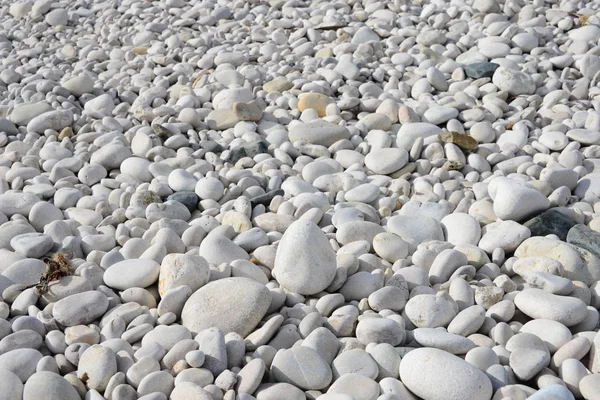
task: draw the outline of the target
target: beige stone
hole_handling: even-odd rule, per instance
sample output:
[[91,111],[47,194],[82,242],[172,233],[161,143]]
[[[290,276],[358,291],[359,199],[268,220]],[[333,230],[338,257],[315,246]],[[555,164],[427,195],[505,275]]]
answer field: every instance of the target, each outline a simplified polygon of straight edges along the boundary
[[302,112],[309,108],[313,109],[318,112],[319,117],[324,117],[326,114],[326,107],[334,101],[329,97],[319,93],[308,93],[306,94],[300,95],[298,105],[298,111]]
[[295,85],[286,79],[275,79],[275,80],[268,82],[263,85],[263,90],[264,90],[269,93],[274,92],[283,92],[290,89]]

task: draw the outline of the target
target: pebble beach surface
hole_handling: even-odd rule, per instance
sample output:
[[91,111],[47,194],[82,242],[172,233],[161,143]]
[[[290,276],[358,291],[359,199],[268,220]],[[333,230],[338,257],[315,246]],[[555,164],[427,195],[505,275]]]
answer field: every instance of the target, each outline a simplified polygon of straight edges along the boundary
[[0,400],[523,400],[600,400],[600,2],[584,0],[286,0],[0,0]]

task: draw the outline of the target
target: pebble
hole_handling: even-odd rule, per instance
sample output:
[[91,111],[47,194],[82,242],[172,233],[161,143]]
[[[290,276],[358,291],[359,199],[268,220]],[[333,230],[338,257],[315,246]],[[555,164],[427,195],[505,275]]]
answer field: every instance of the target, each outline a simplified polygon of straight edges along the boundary
[[402,149],[392,148],[388,148],[384,149],[380,149],[369,153],[365,158],[365,166],[374,173],[384,175],[388,175],[399,170],[407,164],[408,160],[408,152]]
[[110,348],[99,345],[93,345],[83,352],[80,356],[77,371],[77,377],[85,383],[88,388],[97,390],[102,393],[106,388],[110,379],[117,371],[117,360],[115,352]]
[[[410,391],[423,398],[434,399],[461,399],[465,398],[474,399],[490,399],[492,395],[492,385],[488,377],[481,371],[465,361],[445,351],[433,348],[422,348],[410,351],[402,360],[400,366],[400,376],[402,381]],[[428,365],[428,368],[419,368],[423,365]]]
[[86,292],[75,294],[63,298],[55,303],[53,309],[53,315],[57,322],[65,326],[86,325],[96,320],[106,312],[109,306],[109,300],[103,292],[95,291]]
[[56,400],[62,399],[71,400],[76,400],[81,398],[71,383],[56,373],[44,371],[34,373],[25,383],[22,395],[24,399],[30,400],[37,399],[41,397]]
[[140,287],[145,288],[157,281],[160,273],[160,266],[155,260],[125,260],[116,263],[109,267],[104,273],[103,277],[104,283],[108,286],[116,289],[123,290],[133,287]]
[[[217,327],[225,333],[236,332],[245,337],[254,329],[265,315],[271,303],[271,294],[265,286],[248,278],[237,277],[217,280],[206,285],[196,291],[185,303],[181,316],[183,326],[187,327],[191,332],[198,332],[211,327]],[[230,293],[226,301],[215,301],[219,293]]]
[[519,310],[533,318],[540,319],[548,319],[559,322],[569,327],[577,324],[583,321],[587,315],[587,310],[584,302],[577,298],[556,295],[537,288],[526,289],[519,293],[515,298],[515,304]]
[[[322,399],[595,398],[600,265],[598,202],[599,190],[598,12],[595,2],[496,2],[489,0],[426,2],[272,2],[132,1],[111,7],[44,0],[22,0],[3,4],[0,83],[0,365],[4,397],[148,399]],[[57,252],[68,253],[69,274],[41,284]]]
[[489,188],[490,192],[494,199],[494,212],[499,219],[506,220],[521,221],[529,218],[547,209],[549,205],[549,201],[542,193],[530,186],[516,181],[504,178],[497,178],[489,184],[494,186]]
[[[304,295],[311,295],[322,291],[330,285],[335,276],[336,268],[335,253],[331,247],[325,235],[313,222],[305,220],[299,220],[292,223],[286,230],[278,246],[275,261],[275,267],[273,271],[278,282],[287,290]],[[310,247],[313,251],[307,253],[302,250]]]

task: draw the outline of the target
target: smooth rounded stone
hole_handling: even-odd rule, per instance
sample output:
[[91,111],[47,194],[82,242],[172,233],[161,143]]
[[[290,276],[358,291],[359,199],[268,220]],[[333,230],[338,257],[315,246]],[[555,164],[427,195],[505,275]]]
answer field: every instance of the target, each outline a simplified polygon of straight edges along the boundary
[[[528,397],[528,399],[535,400],[576,400],[572,392],[566,387],[560,384],[554,384],[543,387],[532,395]],[[588,400],[594,400],[598,397],[584,397]]]
[[268,93],[277,92],[281,93],[290,89],[294,87],[293,83],[283,78],[278,78],[271,81],[267,82],[263,85],[263,89]]
[[469,363],[475,366],[481,370],[486,371],[494,365],[499,365],[500,361],[498,355],[491,349],[487,347],[475,347],[466,354],[464,359]]
[[410,298],[405,307],[404,312],[409,319],[416,327],[423,328],[434,328],[447,326],[455,318],[458,313],[458,305],[446,294],[440,291],[437,295],[429,294],[421,294]]
[[205,355],[205,360],[203,364],[203,368],[208,370],[215,376],[217,376],[223,372],[227,367],[227,353],[224,334],[219,328],[209,328],[200,332],[194,339],[199,343],[199,348]]
[[553,354],[560,348],[572,339],[572,335],[569,329],[564,325],[557,321],[545,319],[537,319],[528,322],[522,326],[519,332],[522,333],[531,333],[543,340],[551,354]]
[[509,364],[518,378],[522,380],[528,380],[533,377],[549,364],[550,360],[550,354],[544,342],[534,334],[526,333],[519,333],[509,339],[506,345],[506,350],[510,351]]
[[528,283],[530,287],[540,289],[559,295],[568,295],[572,293],[574,289],[573,283],[571,280],[543,272],[530,272],[524,277],[526,282]]
[[454,245],[462,245],[466,244],[477,245],[481,238],[481,228],[479,222],[472,216],[466,213],[453,213],[444,217],[440,222],[446,238],[446,240]]
[[401,169],[407,164],[409,157],[407,150],[396,148],[384,148],[369,152],[364,159],[366,167],[375,174],[388,175]]
[[526,94],[533,94],[536,89],[536,85],[531,76],[526,73],[503,67],[497,68],[492,77],[492,81],[501,91],[507,91],[510,95],[515,96]]
[[199,198],[194,191],[178,191],[168,196],[167,201],[176,201],[182,204],[187,207],[190,212],[192,212],[197,209],[198,201],[199,203]]
[[[469,64],[463,66],[464,71],[467,76],[474,79],[478,79],[486,77],[488,78],[492,78],[496,70],[500,65],[495,63],[489,62],[478,62]],[[474,3],[482,3],[478,0]]]
[[10,334],[6,336],[0,340],[0,354],[6,353],[13,350],[21,348],[26,348],[39,349],[42,344],[42,338],[39,333],[29,329],[23,329]]
[[62,86],[70,92],[77,97],[87,93],[91,92],[94,86],[94,81],[86,74],[80,74],[69,79],[63,82]]
[[592,197],[596,197],[600,196],[600,173],[591,173],[586,175],[578,181],[577,185],[573,193],[576,196],[582,199]]
[[54,305],[52,313],[57,322],[64,326],[68,327],[78,325],[86,325],[96,320],[106,312],[109,306],[109,300],[104,293],[97,291],[90,291],[81,293],[74,294],[57,301]]
[[182,382],[173,389],[170,395],[170,399],[175,400],[213,400],[213,398],[209,392],[205,390],[199,385],[192,382]]
[[455,271],[460,267],[468,264],[467,256],[463,253],[452,249],[447,249],[440,252],[433,261],[429,270],[429,276],[431,284],[446,283]]
[[376,223],[367,221],[350,221],[339,226],[336,235],[336,239],[340,244],[345,245],[359,241],[367,241],[369,244],[373,243],[374,239],[377,235],[385,232],[385,229]]
[[281,286],[289,291],[305,295],[311,295],[322,291],[329,286],[335,277],[336,269],[335,253],[331,247],[327,238],[317,225],[310,221],[304,220],[299,220],[292,223],[283,236],[278,246],[275,261],[274,275]]
[[23,384],[18,376],[14,373],[8,370],[2,370],[2,374],[0,374],[0,386],[2,389],[2,393],[0,393],[0,399],[5,400],[21,400],[23,393]]
[[577,298],[556,295],[540,289],[531,288],[533,289],[526,289],[519,293],[515,297],[514,301],[517,308],[530,317],[537,319],[547,319],[559,322],[568,327],[575,325],[583,321],[587,315],[587,309],[585,303]]
[[209,281],[210,275],[210,271],[209,266],[205,259],[199,256],[180,254],[168,254],[163,260],[160,266],[158,284],[159,293],[162,297],[168,291],[179,286],[186,285],[195,291],[203,286]]
[[320,93],[306,93],[299,96],[298,107],[298,111],[303,112],[308,109],[314,109],[317,113],[320,118],[326,116],[326,107],[334,101],[331,98]]
[[23,395],[23,400],[33,400],[41,398],[55,400],[79,400],[80,396],[75,388],[71,383],[56,373],[45,371],[34,373],[30,378],[29,378],[24,386]]
[[253,394],[259,386],[266,371],[265,362],[261,359],[257,358],[252,360],[247,364],[238,372],[235,387],[236,392],[241,393]]
[[39,258],[41,257],[51,250],[54,244],[51,237],[47,235],[39,233],[25,233],[20,235],[13,237],[10,242],[12,248],[18,253],[28,258]]
[[301,122],[290,125],[289,130],[289,141],[293,143],[297,141],[304,141],[308,143],[329,147],[337,141],[350,138],[350,132],[346,127],[331,123],[324,120],[319,119],[317,120],[305,123]]
[[401,312],[404,308],[409,297],[408,285],[406,284],[400,287],[394,286],[386,286],[373,292],[368,298],[368,302],[371,309],[375,311],[381,311],[387,309],[397,312]]
[[368,377],[359,374],[349,373],[340,377],[331,385],[327,391],[327,395],[338,394],[345,394],[356,400],[376,400],[380,394],[380,388],[376,381]]
[[314,349],[302,346],[298,346],[285,350],[281,350],[276,354],[271,366],[271,375],[275,381],[280,382],[289,383],[304,390],[320,390],[326,387],[331,383],[332,377],[332,372],[330,367],[325,361]]
[[199,255],[210,263],[217,265],[225,263],[229,264],[236,260],[248,260],[249,258],[248,254],[240,247],[223,235],[215,233],[211,233],[202,241],[199,250]]
[[382,288],[384,283],[384,278],[380,271],[375,271],[372,273],[364,271],[359,272],[354,274],[347,278],[339,292],[339,293],[343,295],[346,301],[350,301],[354,300],[359,301],[370,296],[374,292]]
[[145,376],[141,381],[138,387],[138,392],[141,396],[158,393],[162,393],[166,396],[169,396],[174,388],[174,377],[166,371],[155,371]]
[[[492,395],[492,385],[486,374],[467,362],[447,352],[432,348],[414,349],[403,357],[400,366],[400,376],[402,381],[411,392],[422,398],[434,400],[469,399],[479,399],[483,400],[490,399]],[[422,367],[427,364],[427,368]]]
[[132,287],[137,287],[144,288],[149,286],[156,282],[159,276],[160,270],[160,266],[156,261],[152,260],[132,259],[134,260],[126,260],[118,262],[109,267],[104,273],[103,278],[105,284],[112,288],[120,290],[125,290]]
[[100,119],[104,117],[112,116],[112,113],[115,107],[113,99],[110,94],[106,93],[98,96],[92,99],[87,101],[84,106],[84,110],[88,116],[92,118],[96,118]]
[[[599,269],[597,258],[584,250],[558,240],[546,237],[533,237],[524,241],[515,251],[515,256],[519,258],[534,257],[549,257],[556,260],[562,264],[563,268],[563,274],[557,274],[574,281],[583,281],[587,286],[591,285],[598,280]],[[554,273],[550,270],[543,270],[543,272]],[[546,264],[549,266],[556,267],[551,264]]]
[[28,217],[33,206],[40,201],[40,198],[34,194],[24,192],[26,193],[6,193],[0,194],[0,212],[9,218],[16,214],[19,214]]
[[235,232],[239,233],[247,231],[252,228],[252,223],[249,217],[245,214],[237,211],[231,210],[226,213],[221,221],[222,225],[227,225],[232,226]]
[[584,399],[589,400],[596,400],[600,399],[600,391],[597,390],[600,386],[600,374],[591,374],[584,377],[579,381],[579,390]]
[[[251,279],[239,277],[223,279],[211,282],[196,291],[186,302],[181,315],[182,324],[193,332],[198,332],[211,327],[217,327],[225,333],[236,332],[244,337],[251,333],[265,315],[271,303],[271,295],[269,290],[263,285]],[[227,297],[222,297],[221,293],[229,293]]]
[[369,183],[363,184],[351,189],[345,193],[345,200],[349,202],[353,202],[370,203],[374,201],[378,197],[380,193],[380,188],[376,185]]
[[90,164],[95,165],[99,165],[103,167],[108,171],[119,168],[124,161],[132,156],[132,154],[129,148],[119,143],[109,143],[93,153],[90,160]]
[[500,248],[507,252],[514,252],[520,244],[531,236],[530,230],[524,226],[514,221],[499,221],[487,225],[483,227],[481,240],[479,242],[478,246],[489,254],[491,254],[496,248]]
[[425,122],[415,122],[411,123],[403,123],[397,134],[397,138],[396,140],[398,148],[404,149],[409,152],[412,147],[414,142],[419,138],[426,139],[432,136],[437,136],[442,132],[441,128],[433,124]]
[[287,383],[276,383],[272,384],[261,384],[255,393],[256,400],[278,400],[283,398],[293,400],[306,400],[306,397],[303,391],[292,385]]
[[[90,280],[74,275],[62,277],[55,281],[49,283],[47,292],[41,295],[40,299],[40,303],[44,306],[52,302],[57,302],[57,301],[74,294],[90,291],[93,289],[92,284]],[[40,269],[42,266],[40,263]]]
[[353,373],[365,376],[375,380],[379,372],[377,364],[369,354],[364,349],[351,349],[353,350],[344,351],[334,359],[332,364],[333,378],[335,381],[341,376],[349,373]]
[[[531,231],[531,236],[546,236],[552,234],[558,236],[560,240],[567,241],[567,234],[569,233],[570,229],[577,225],[577,222],[564,213],[554,209],[550,209],[522,224]],[[571,243],[577,245],[577,243]]]
[[37,364],[43,357],[39,350],[23,348],[12,350],[0,355],[0,370],[6,370],[15,374],[23,383],[27,381],[31,375],[35,373]]
[[220,180],[216,178],[201,178],[196,184],[194,190],[201,200],[211,199],[216,201],[220,199],[223,195],[224,186]]
[[64,128],[73,124],[73,120],[74,116],[71,110],[51,110],[38,115],[31,119],[27,124],[27,131],[41,133],[49,129],[59,132]]
[[489,191],[494,201],[493,205],[494,211],[497,217],[503,220],[521,221],[532,217],[549,207],[549,201],[542,193],[530,186],[507,178],[501,177],[493,180],[490,183]]
[[465,354],[476,346],[474,342],[469,339],[462,336],[450,333],[440,329],[426,328],[418,328],[413,331],[413,336],[415,341],[424,347],[430,347],[442,350],[455,355]]
[[[550,365],[555,371],[563,361],[569,358],[572,358],[580,360],[589,352],[591,345],[590,341],[584,337],[577,337],[564,344],[554,352]],[[544,332],[543,334],[545,335],[549,334]]]
[[460,112],[456,109],[451,107],[441,106],[436,106],[430,108],[425,111],[424,116],[427,121],[435,125],[439,125],[457,117]]
[[422,216],[398,215],[390,218],[387,223],[387,230],[397,235],[403,240],[410,244],[414,250],[419,244],[431,241],[444,241],[444,235],[440,223],[432,217]]
[[51,11],[47,13],[45,17],[45,21],[48,25],[53,26],[66,26],[68,23],[68,15],[66,10],[62,8],[58,8]]
[[356,338],[364,345],[371,343],[388,343],[394,346],[401,344],[404,340],[406,334],[403,326],[402,326],[392,319],[382,318],[367,318],[360,321],[359,322],[356,328]]
[[[325,360],[330,365],[338,353],[340,344],[338,339],[330,329],[323,327],[318,327],[308,334],[302,343],[303,346],[312,348],[318,352]],[[280,323],[283,322],[283,318]]]
[[452,320],[448,326],[447,330],[450,333],[463,336],[468,336],[478,331],[484,323],[486,315],[486,311],[484,307],[479,305],[474,305],[461,310]]
[[43,101],[42,102],[28,103],[24,103],[15,105],[10,115],[10,120],[16,125],[27,125],[31,120],[40,115],[47,112],[51,111],[52,108],[47,102]]
[[392,263],[404,258],[408,255],[408,244],[396,235],[388,232],[383,232],[376,235],[373,239],[372,247],[376,254],[382,258]]
[[93,345],[85,350],[80,357],[77,372],[77,377],[85,383],[88,388],[98,390],[100,393],[104,391],[110,379],[117,371],[117,362],[116,355],[110,348],[99,345]]

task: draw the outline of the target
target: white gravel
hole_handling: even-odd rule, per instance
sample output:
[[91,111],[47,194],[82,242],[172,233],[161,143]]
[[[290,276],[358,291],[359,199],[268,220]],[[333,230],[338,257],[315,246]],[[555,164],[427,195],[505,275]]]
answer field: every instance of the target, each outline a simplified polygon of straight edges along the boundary
[[[321,0],[212,0],[102,1],[0,0],[0,398],[35,399],[361,400],[562,399],[600,400],[600,41],[600,2],[585,0],[443,0],[439,1]],[[72,276],[51,276],[48,288],[36,287],[55,254],[66,253]]]

